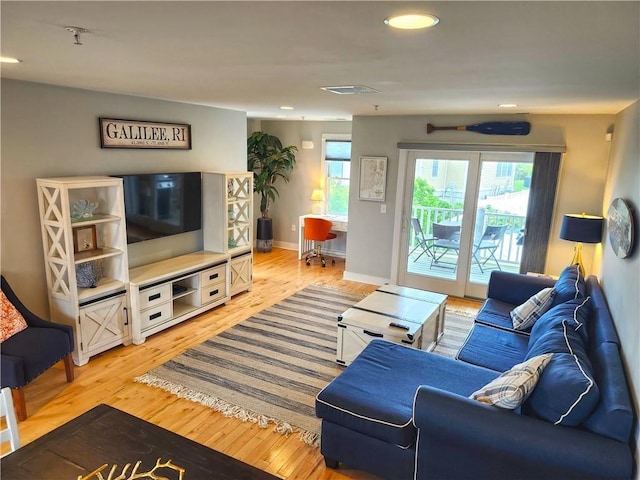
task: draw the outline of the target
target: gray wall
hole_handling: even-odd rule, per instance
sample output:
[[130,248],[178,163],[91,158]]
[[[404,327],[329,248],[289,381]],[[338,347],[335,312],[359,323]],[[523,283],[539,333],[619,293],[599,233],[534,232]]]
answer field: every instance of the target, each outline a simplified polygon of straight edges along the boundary
[[[350,122],[274,121],[251,122],[250,130],[263,130],[276,135],[287,145],[292,144],[299,146],[302,140],[312,139],[317,146],[323,133],[352,133],[352,186],[350,190],[349,229],[347,240],[347,259],[345,277],[379,284],[391,278],[394,217],[398,171],[398,142],[411,142],[470,143],[477,144],[504,143],[526,145],[566,145],[567,150],[563,157],[558,187],[558,192],[545,273],[558,274],[573,256],[574,243],[559,239],[559,234],[563,213],[585,212],[595,214],[602,213],[602,201],[611,143],[605,139],[605,134],[613,128],[615,115],[563,115],[489,116],[357,116]],[[297,233],[291,232],[291,224],[296,223],[299,215],[310,212],[312,204],[308,197],[320,174],[320,149],[300,150],[296,167],[288,184],[283,183],[278,187],[281,197],[273,208],[274,228],[274,244],[293,249],[297,244]],[[388,156],[387,193],[386,197],[387,213],[380,213],[380,203],[357,200],[357,187],[359,175],[359,156]],[[526,119],[532,123],[531,133],[527,136],[499,137],[468,132],[441,131],[426,135],[426,123],[438,125],[463,125],[485,121]],[[599,275],[602,246],[584,244],[583,257],[586,271]]]
[[[291,225],[298,225],[298,216],[311,213],[313,204],[310,198],[313,189],[319,186],[323,173],[320,169],[320,163],[322,159],[321,144],[323,134],[351,134],[351,122],[285,121],[263,121],[253,127],[257,130],[261,130],[278,137],[284,145],[294,145],[299,148],[296,157],[296,165],[293,170],[288,184],[279,180],[277,186],[280,196],[276,201],[270,212],[274,227],[274,245],[285,248],[297,249],[298,233],[291,230]],[[303,150],[300,143],[304,140],[312,140],[315,148],[311,150]],[[259,208],[254,208],[254,214],[259,215]],[[341,249],[339,245],[332,245],[332,248]]]
[[[623,198],[630,203],[635,214],[635,232],[636,246],[630,257],[621,260],[614,254],[605,235],[600,277],[622,346],[622,351],[629,374],[636,412],[640,412],[640,249],[639,243],[640,229],[640,101],[617,114],[602,209],[605,214],[614,198]],[[636,432],[636,460],[640,459],[640,427]]]
[[[515,120],[513,116],[504,118],[475,116],[471,117],[447,116],[355,117],[352,124],[353,160],[365,155],[388,157],[387,193],[386,198],[387,214],[380,213],[380,203],[357,200],[357,188],[352,188],[350,195],[349,228],[346,272],[350,275],[383,280],[391,278],[391,270],[394,218],[393,213],[397,202],[402,200],[396,197],[399,154],[397,146],[398,142],[410,142],[473,143],[480,144],[501,143],[535,145],[566,145],[567,150],[563,158],[559,188],[547,262],[546,273],[557,274],[572,257],[574,243],[558,239],[562,214],[580,212],[596,213],[600,211],[610,143],[605,140],[605,135],[615,118],[611,115],[530,115],[525,118],[532,123],[532,132],[528,136],[499,137],[468,132],[440,131],[427,135],[424,128],[428,122],[437,125],[464,125],[486,121],[505,120]],[[594,246],[584,245],[585,268],[590,272],[594,272],[593,256],[595,252]],[[352,182],[356,186],[360,166],[356,161],[352,168]],[[576,188],[582,193],[578,197],[574,193]]]
[[[220,170],[246,171],[246,114],[242,112],[164,101],[3,79],[1,105],[2,136],[1,155],[1,246],[0,263],[2,270],[25,303],[37,313],[47,315],[48,311],[42,247],[35,179],[41,177],[118,174],[151,172]],[[98,122],[99,116],[129,119],[186,123],[192,126],[192,151],[100,149]],[[198,231],[129,246],[129,265],[134,266],[202,249],[202,233]]]

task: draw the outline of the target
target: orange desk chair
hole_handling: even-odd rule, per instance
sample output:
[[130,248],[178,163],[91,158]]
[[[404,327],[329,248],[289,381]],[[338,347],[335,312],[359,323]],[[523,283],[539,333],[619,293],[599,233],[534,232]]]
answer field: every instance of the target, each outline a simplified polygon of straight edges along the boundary
[[[321,218],[304,218],[304,236],[305,240],[314,241],[314,248],[306,255],[305,260],[306,265],[310,266],[313,259],[320,259],[323,268],[326,266],[326,261],[325,257],[322,253],[322,244],[324,241],[331,240],[336,238],[336,234],[330,232],[332,225],[331,221]],[[335,265],[335,259],[331,259],[332,265]]]

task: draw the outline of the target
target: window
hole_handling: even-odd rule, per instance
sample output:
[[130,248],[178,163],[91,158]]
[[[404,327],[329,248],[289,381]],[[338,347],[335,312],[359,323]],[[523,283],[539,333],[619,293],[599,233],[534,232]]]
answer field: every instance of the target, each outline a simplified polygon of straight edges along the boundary
[[323,140],[324,182],[325,180],[326,213],[337,215],[348,215],[349,190],[351,149],[351,144],[350,135],[327,135]]
[[496,177],[509,177],[512,175],[513,169],[513,165],[512,163],[502,162],[498,162],[497,164]]

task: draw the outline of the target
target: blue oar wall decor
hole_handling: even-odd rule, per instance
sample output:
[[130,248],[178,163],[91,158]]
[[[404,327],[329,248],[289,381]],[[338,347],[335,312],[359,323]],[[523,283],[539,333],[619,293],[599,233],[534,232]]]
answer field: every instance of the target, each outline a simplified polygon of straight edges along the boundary
[[531,126],[529,122],[517,122],[487,122],[464,126],[455,126],[437,127],[432,124],[427,124],[427,134],[431,133],[437,130],[449,130],[470,131],[483,134],[492,135],[528,135],[530,131]]

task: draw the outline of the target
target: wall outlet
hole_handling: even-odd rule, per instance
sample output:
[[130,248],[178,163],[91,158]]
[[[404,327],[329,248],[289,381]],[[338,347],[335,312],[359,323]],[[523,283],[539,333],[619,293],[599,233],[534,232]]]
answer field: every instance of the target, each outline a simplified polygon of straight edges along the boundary
[[295,224],[291,224],[291,231],[294,232],[296,231],[296,226]]
[[385,208],[387,207],[386,204],[381,204],[380,207],[380,212],[381,214],[385,214],[387,209]]

